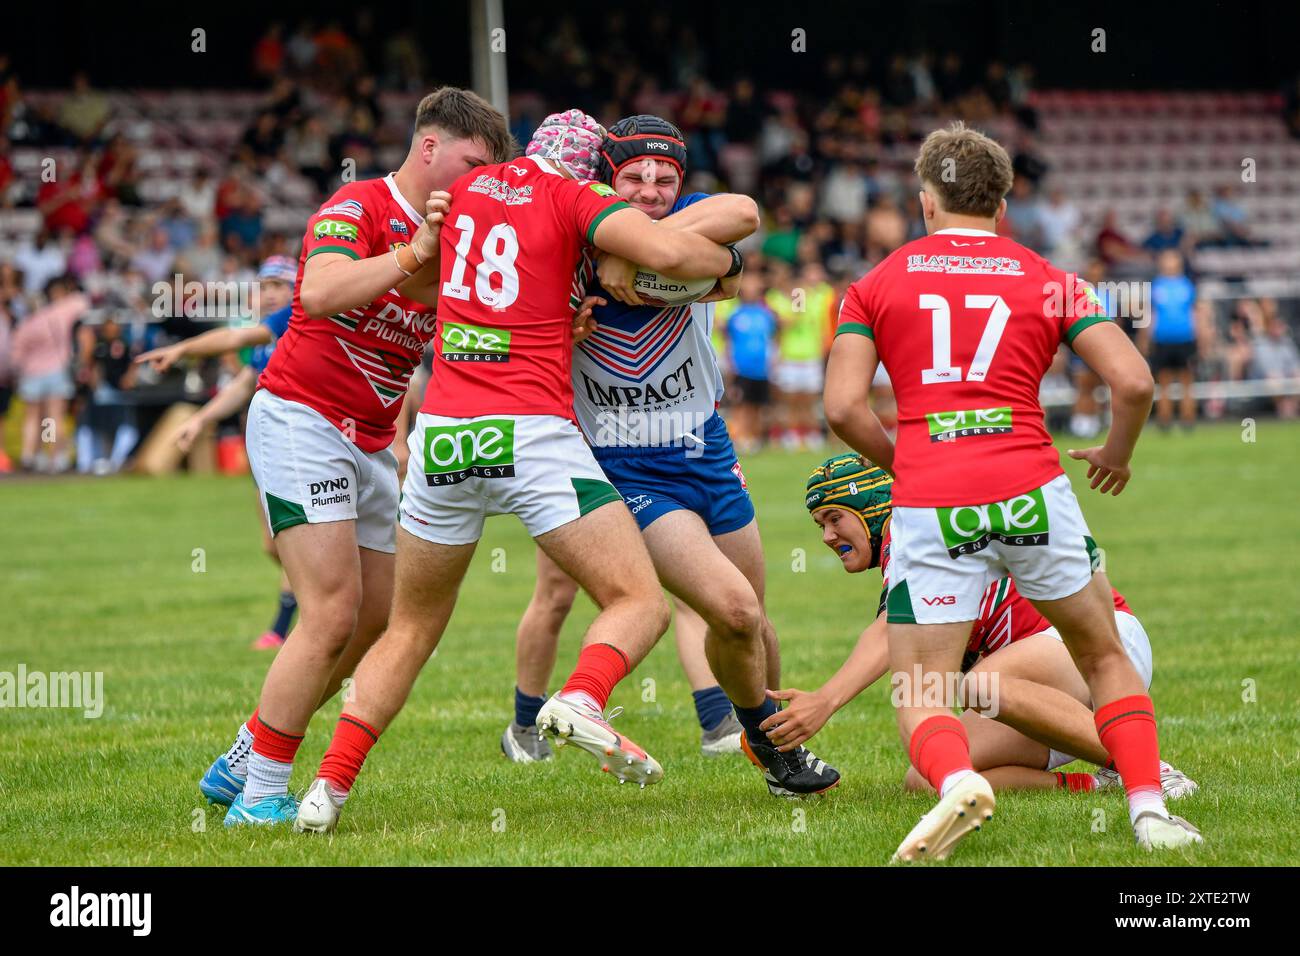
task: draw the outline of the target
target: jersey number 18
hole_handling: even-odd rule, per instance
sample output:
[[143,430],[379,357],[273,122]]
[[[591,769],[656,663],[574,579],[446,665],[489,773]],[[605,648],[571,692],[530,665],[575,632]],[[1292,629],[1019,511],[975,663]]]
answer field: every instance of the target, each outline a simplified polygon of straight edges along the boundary
[[[484,305],[499,310],[507,309],[519,296],[519,278],[514,266],[519,250],[518,238],[514,227],[506,223],[499,223],[490,229],[483,241],[480,262],[476,270],[474,292]],[[442,294],[454,299],[469,300],[471,290],[464,282],[467,265],[466,257],[473,241],[476,225],[470,216],[461,213],[453,226],[462,233],[455,247],[456,259],[449,278],[442,286]],[[492,275],[501,275],[500,290],[493,289]]]

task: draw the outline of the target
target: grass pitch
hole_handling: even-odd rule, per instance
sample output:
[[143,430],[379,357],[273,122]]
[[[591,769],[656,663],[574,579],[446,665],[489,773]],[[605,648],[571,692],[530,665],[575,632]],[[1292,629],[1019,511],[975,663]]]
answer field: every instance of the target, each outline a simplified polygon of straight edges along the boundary
[[[450,628],[398,721],[375,749],[333,838],[223,828],[219,811],[205,808],[194,783],[254,704],[269,658],[246,646],[271,621],[277,572],[260,551],[257,506],[249,478],[177,478],[0,483],[0,671],[103,671],[105,707],[96,720],[71,710],[0,708],[0,864],[135,865],[290,864],[634,864],[855,865],[883,863],[931,799],[900,792],[905,763],[884,686],[873,687],[833,719],[811,745],[845,775],[840,788],[820,800],[794,803],[772,799],[744,758],[703,758],[690,696],[668,639],[616,691],[611,704],[627,708],[619,723],[665,764],[665,782],[644,791],[615,785],[585,753],[562,751],[550,765],[514,766],[501,758],[497,739],[512,713],[513,635],[533,582],[533,546],[514,518],[490,520]],[[993,825],[964,842],[950,862],[962,865],[1295,864],[1300,845],[1288,818],[1300,754],[1300,624],[1297,620],[1300,426],[1263,423],[1251,443],[1236,426],[1143,437],[1130,490],[1116,500],[1086,491],[1079,463],[1066,464],[1113,579],[1145,624],[1154,645],[1156,701],[1164,753],[1201,783],[1202,792],[1176,805],[1208,838],[1203,848],[1151,857],[1135,848],[1121,795],[1003,794]],[[804,477],[821,456],[767,451],[744,462],[767,548],[770,612],[783,641],[785,684],[812,690],[837,668],[874,610],[880,581],[875,572],[849,577],[821,543],[801,503]],[[299,793],[309,783],[340,707],[336,700],[313,721],[293,779]],[[582,598],[564,633],[557,679],[571,667],[593,608]]]

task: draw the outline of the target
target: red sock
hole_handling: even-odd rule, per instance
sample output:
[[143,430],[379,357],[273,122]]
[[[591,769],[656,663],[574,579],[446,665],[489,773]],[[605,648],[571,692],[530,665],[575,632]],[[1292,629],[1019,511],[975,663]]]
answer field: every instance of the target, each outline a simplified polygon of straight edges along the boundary
[[909,756],[913,765],[931,784],[936,792],[940,792],[943,781],[951,773],[962,770],[974,770],[970,758],[968,739],[964,727],[957,718],[947,714],[928,717],[914,731],[909,744]]
[[254,739],[252,752],[280,763],[293,763],[297,750],[304,737],[300,735],[296,736],[287,734],[274,728],[258,717],[253,726]]
[[584,692],[594,699],[603,711],[614,686],[632,670],[627,657],[620,649],[608,644],[598,643],[583,647],[576,666],[560,693]]
[[1055,772],[1058,782],[1058,787],[1074,792],[1088,792],[1096,789],[1096,781],[1093,774],[1085,772]]
[[1153,703],[1148,695],[1134,695],[1116,700],[1097,709],[1095,713],[1095,722],[1102,745],[1111,756],[1130,799],[1137,792],[1150,791],[1158,795],[1162,792],[1159,770],[1158,743]]
[[350,791],[372,746],[377,742],[380,732],[364,721],[354,716],[344,713],[339,718],[334,735],[321,763],[318,776],[324,778],[337,790],[343,793]]
[[258,720],[258,709],[255,709],[250,718],[246,721],[245,726],[249,733],[255,735],[256,727]]

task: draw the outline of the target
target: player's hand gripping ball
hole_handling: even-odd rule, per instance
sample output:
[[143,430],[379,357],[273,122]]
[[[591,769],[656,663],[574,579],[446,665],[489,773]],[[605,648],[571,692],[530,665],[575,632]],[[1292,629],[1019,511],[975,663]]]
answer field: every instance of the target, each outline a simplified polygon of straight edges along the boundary
[[633,286],[637,294],[646,304],[661,306],[677,306],[692,303],[709,294],[718,282],[715,278],[681,279],[667,276],[642,266],[637,266]]

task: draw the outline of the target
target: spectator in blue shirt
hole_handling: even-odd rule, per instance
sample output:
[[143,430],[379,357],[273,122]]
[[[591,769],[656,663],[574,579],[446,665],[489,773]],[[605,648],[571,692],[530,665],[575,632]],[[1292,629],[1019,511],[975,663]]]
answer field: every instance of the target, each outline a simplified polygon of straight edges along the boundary
[[1247,221],[1247,214],[1243,206],[1233,198],[1232,186],[1222,185],[1215,189],[1215,197],[1211,206],[1213,214],[1218,224],[1223,244],[1230,245],[1251,246],[1265,244],[1254,241],[1250,236]]
[[1159,387],[1157,403],[1157,422],[1162,429],[1168,429],[1172,424],[1173,411],[1170,387],[1176,378],[1181,387],[1180,421],[1189,430],[1195,423],[1197,407],[1191,391],[1194,379],[1194,366],[1198,351],[1195,316],[1196,290],[1194,283],[1186,276],[1183,255],[1172,249],[1160,253],[1158,260],[1158,274],[1151,284],[1150,321],[1143,337],[1152,370]]
[[1160,209],[1157,213],[1154,231],[1143,241],[1143,246],[1151,252],[1157,254],[1166,250],[1181,250],[1184,239],[1184,230],[1168,209]]
[[725,332],[730,367],[734,373],[733,388],[735,403],[729,420],[733,441],[741,452],[754,449],[762,439],[762,411],[771,402],[770,369],[776,350],[776,338],[779,327],[777,317],[763,300],[764,285],[762,277],[756,273],[743,275],[739,291],[740,304],[728,317]]

